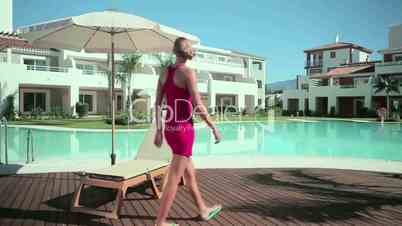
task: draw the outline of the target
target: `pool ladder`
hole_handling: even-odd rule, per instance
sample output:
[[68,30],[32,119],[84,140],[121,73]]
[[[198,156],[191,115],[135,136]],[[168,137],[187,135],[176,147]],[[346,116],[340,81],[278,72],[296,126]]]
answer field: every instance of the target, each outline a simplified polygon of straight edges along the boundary
[[34,143],[32,129],[28,129],[27,132],[27,140],[26,145],[27,143],[26,152],[26,164],[28,164],[34,162]]
[[[2,156],[3,148],[4,146],[4,164],[8,165],[8,129],[7,120],[4,116],[0,121],[0,164],[3,164]],[[4,132],[4,137],[3,135]]]

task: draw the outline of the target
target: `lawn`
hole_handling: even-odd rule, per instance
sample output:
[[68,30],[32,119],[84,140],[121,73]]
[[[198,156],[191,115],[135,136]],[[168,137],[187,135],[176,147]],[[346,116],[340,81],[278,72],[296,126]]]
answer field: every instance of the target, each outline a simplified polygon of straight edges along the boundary
[[[106,123],[103,117],[90,117],[92,118],[74,119],[27,119],[15,121],[10,121],[9,124],[12,125],[31,125],[52,126],[68,128],[75,128],[98,129],[111,129],[111,125]],[[254,120],[263,121],[269,119],[265,116],[252,116],[227,116],[224,118],[220,118],[216,116],[212,116],[212,120],[217,121],[256,121]],[[148,123],[140,123],[136,124],[128,125],[116,125],[116,129],[138,129],[149,128],[150,124]],[[197,118],[196,117],[195,122],[201,122],[201,119]]]
[[[111,129],[112,125],[106,123],[104,119],[96,118],[94,119],[61,119],[57,120],[49,119],[42,119],[40,120],[30,119],[18,121],[12,121],[8,123],[11,125],[31,125],[52,126],[68,128],[75,128],[98,129]],[[116,125],[116,129],[137,129],[148,128],[150,124],[148,123],[138,123],[140,124],[128,125],[130,126],[124,125]]]

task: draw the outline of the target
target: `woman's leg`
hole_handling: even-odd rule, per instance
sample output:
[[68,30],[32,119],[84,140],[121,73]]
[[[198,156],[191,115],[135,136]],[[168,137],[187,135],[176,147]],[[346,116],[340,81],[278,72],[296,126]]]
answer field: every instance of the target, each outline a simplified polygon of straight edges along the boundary
[[173,203],[177,190],[179,181],[183,175],[186,168],[188,164],[189,158],[182,156],[174,154],[170,165],[169,170],[168,180],[162,195],[160,208],[157,216],[156,225],[162,226],[166,220],[169,211]]
[[195,170],[194,165],[191,159],[188,160],[187,166],[184,172],[184,177],[186,184],[186,188],[187,186],[195,202],[200,213],[206,210],[208,208],[207,207],[203,199],[197,183]]
[[200,191],[198,185],[196,178],[196,174],[195,170],[194,165],[191,159],[188,160],[187,167],[184,173],[184,178],[186,182],[186,186],[187,186],[196,204],[199,211],[199,213],[202,219],[207,220],[208,220],[214,217],[210,215],[211,213],[215,215],[215,214],[219,213],[220,209],[222,208],[221,205],[215,205],[211,207],[208,207],[205,203]]

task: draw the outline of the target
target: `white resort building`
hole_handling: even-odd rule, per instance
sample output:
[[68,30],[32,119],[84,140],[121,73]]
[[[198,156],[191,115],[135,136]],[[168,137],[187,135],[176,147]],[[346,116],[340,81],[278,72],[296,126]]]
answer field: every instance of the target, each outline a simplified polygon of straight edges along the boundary
[[[340,42],[339,38],[333,43],[315,48],[303,50],[306,56],[305,67],[307,77],[307,81],[298,82],[296,89],[283,91],[283,109],[294,115],[304,114],[308,113],[319,116],[332,114],[344,117],[359,116],[366,116],[370,110],[372,112],[379,106],[386,107],[386,96],[384,92],[376,93],[373,85],[378,75],[387,76],[400,80],[400,85],[402,85],[402,25],[399,25],[390,27],[389,38],[389,48],[378,52],[383,55],[383,60],[379,61],[370,61],[372,50],[353,43]],[[391,93],[391,102],[397,100],[401,105],[402,101],[402,94]]]
[[[0,97],[2,101],[7,95],[15,93],[15,109],[22,114],[27,114],[39,108],[48,113],[55,111],[61,111],[75,114],[75,103],[80,102],[88,102],[90,114],[104,114],[108,112],[109,94],[108,60],[107,54],[92,54],[81,52],[76,52],[59,49],[36,49],[28,45],[17,47],[1,46],[1,44],[11,40],[20,40],[17,34],[12,33],[12,0],[2,0],[0,4],[0,31],[5,31],[0,34]],[[187,65],[197,71],[198,81],[198,88],[206,105],[212,111],[232,104],[239,111],[254,111],[257,107],[264,108],[266,72],[266,62],[264,58],[249,54],[236,51],[209,47],[199,44],[194,46],[198,55]],[[133,91],[132,95],[140,93],[140,100],[134,107],[137,112],[149,112],[153,106],[156,87],[160,69],[159,61],[152,55],[143,55],[141,59],[141,67],[138,72],[133,74],[131,85]],[[122,110],[124,95],[123,89],[122,82],[116,81],[117,103],[116,110]],[[122,61],[122,55],[117,55],[117,64]]]

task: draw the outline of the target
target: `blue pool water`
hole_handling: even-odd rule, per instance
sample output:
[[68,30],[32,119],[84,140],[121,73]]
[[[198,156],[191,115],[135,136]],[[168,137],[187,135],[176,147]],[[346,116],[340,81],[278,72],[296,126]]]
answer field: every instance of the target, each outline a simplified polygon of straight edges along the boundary
[[[391,124],[383,125],[376,123],[366,123],[335,121],[321,121],[313,123],[284,121],[285,122],[259,123],[224,123],[218,125],[223,135],[223,140],[220,144],[215,145],[209,130],[205,128],[197,128],[196,133],[196,143],[194,147],[194,156],[249,156],[253,155],[305,157],[333,157],[388,160],[402,161],[402,124]],[[35,161],[49,161],[66,160],[101,159],[109,158],[111,143],[111,132],[87,131],[74,131],[39,129],[32,129],[34,141],[33,146]],[[119,160],[126,160],[133,159],[145,135],[145,131],[122,131],[117,133],[116,153]],[[26,161],[27,139],[27,128],[17,127],[9,128],[8,144],[9,163],[22,163]],[[3,161],[5,153],[0,153]]]

